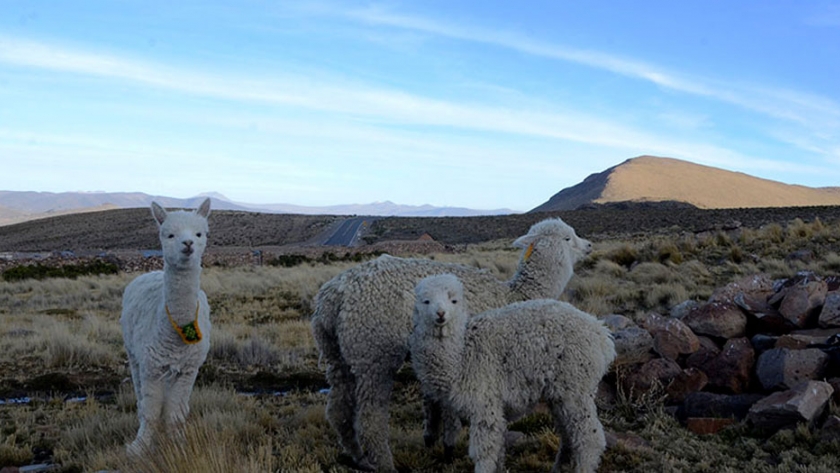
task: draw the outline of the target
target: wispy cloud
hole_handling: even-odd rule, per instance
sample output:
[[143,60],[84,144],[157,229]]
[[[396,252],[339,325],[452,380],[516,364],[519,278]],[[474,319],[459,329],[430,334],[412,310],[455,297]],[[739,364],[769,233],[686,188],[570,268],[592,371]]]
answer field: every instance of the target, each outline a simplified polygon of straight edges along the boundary
[[781,88],[703,77],[676,72],[655,64],[592,50],[578,49],[538,40],[516,32],[462,25],[422,17],[398,14],[379,7],[351,10],[336,9],[332,12],[368,24],[401,28],[454,39],[493,45],[531,55],[575,63],[652,83],[658,86],[680,92],[714,99],[775,117],[805,123],[819,123],[826,117],[836,121],[840,120],[840,104],[828,98],[802,92]]
[[[317,82],[308,77],[273,77],[271,81],[252,77],[202,71],[131,58],[0,35],[0,64],[108,78],[182,93],[235,101],[255,102],[285,108],[338,114],[348,120],[362,118],[370,124],[392,125],[396,124],[439,127],[439,134],[445,135],[447,128],[553,139],[619,149],[624,154],[661,154],[745,171],[783,169],[786,165],[750,156],[718,146],[679,140],[635,128],[618,122],[565,108],[562,112],[546,112],[546,107],[501,107],[497,105],[447,101],[385,88],[325,80]],[[647,65],[592,52],[570,50],[533,41],[516,35],[443,25],[425,20],[394,16],[369,10],[352,14],[360,19],[475,41],[483,41],[532,53],[583,63],[652,81],[663,86],[703,95],[721,94],[704,85],[681,80]],[[766,90],[765,95],[780,96],[802,108],[820,109],[825,114],[836,114],[835,105],[829,101],[803,94]],[[740,100],[733,91],[730,100]]]
[[425,125],[542,137],[614,147],[647,149],[653,152],[679,152],[680,146],[641,131],[582,113],[550,113],[525,109],[502,108],[490,105],[459,103],[425,97],[394,90],[336,83],[314,83],[309,79],[289,77],[269,82],[251,78],[209,74],[104,54],[98,54],[0,36],[0,63],[118,79],[180,92],[241,101],[248,101],[363,117],[391,124]]

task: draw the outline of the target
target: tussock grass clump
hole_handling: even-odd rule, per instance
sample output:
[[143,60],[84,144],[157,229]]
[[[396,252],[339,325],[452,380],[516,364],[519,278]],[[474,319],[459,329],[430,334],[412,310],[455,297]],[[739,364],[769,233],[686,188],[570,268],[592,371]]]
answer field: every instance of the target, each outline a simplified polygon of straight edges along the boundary
[[639,250],[628,244],[623,244],[606,252],[605,258],[621,266],[629,268],[639,260]]

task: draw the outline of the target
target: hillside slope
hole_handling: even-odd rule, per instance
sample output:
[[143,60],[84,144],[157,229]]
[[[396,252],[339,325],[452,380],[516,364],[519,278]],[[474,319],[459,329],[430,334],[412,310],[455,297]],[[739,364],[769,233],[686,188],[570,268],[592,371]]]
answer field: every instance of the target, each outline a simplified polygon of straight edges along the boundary
[[828,205],[840,205],[840,188],[813,188],[757,178],[743,173],[729,171],[670,158],[642,156],[631,159],[597,174],[591,175],[579,184],[562,190],[530,212],[571,210],[590,204],[604,204],[618,202],[681,202],[705,209],[817,206]]

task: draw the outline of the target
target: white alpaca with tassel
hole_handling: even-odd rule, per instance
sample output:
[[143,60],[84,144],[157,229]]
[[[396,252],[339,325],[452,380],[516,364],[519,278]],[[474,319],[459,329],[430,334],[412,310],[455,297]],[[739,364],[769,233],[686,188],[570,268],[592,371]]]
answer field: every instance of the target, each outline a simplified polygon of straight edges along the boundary
[[133,280],[124,290],[122,314],[120,320],[137,402],[139,428],[136,438],[128,447],[129,454],[140,455],[144,449],[153,448],[157,432],[172,434],[180,429],[189,412],[189,402],[196,376],[208,353],[211,327],[209,307],[205,293],[200,289],[201,259],[207,243],[210,199],[206,199],[197,210],[168,212],[156,202],[151,205],[152,214],[158,225],[165,269],[144,274]]

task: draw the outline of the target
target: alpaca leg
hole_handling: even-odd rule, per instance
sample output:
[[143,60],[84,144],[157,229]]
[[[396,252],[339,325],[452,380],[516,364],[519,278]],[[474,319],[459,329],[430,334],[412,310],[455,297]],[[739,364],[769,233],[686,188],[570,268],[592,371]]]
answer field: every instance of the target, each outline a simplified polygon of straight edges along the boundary
[[498,471],[504,471],[504,433],[506,429],[506,423],[501,413],[502,411],[500,407],[496,409],[488,406],[482,414],[486,414],[494,411],[500,414],[498,418],[483,416],[470,418],[470,430],[469,453],[475,464],[475,473],[492,473]]
[[562,413],[562,406],[559,402],[550,402],[549,406],[552,412],[554,419],[555,432],[557,433],[560,439],[560,448],[556,455],[555,462],[551,472],[556,473],[560,472],[560,466],[564,464],[569,464],[571,460],[570,437],[565,420]]
[[339,442],[345,454],[350,456],[355,467],[364,470],[370,470],[374,469],[365,459],[357,438],[354,424],[355,404],[355,378],[347,365],[335,363],[327,365],[326,378],[331,387],[327,397],[326,416],[330,424],[339,436]]
[[[572,470],[576,473],[592,473],[596,471],[606,444],[603,427],[598,417],[596,404],[592,395],[582,394],[565,396],[562,403],[555,403],[552,407],[556,422],[562,423],[562,430],[564,434],[563,442],[564,446],[568,443],[572,466]],[[552,471],[559,471],[563,455],[563,448],[558,454]]]
[[429,448],[433,447],[436,442],[440,432],[442,417],[442,409],[440,403],[424,395],[423,400],[424,434],[423,435],[425,447]]
[[139,365],[135,357],[129,352],[128,358],[131,375],[132,383],[135,394],[135,399],[139,411],[139,406],[141,399],[141,381]]
[[183,427],[190,410],[189,404],[191,395],[198,372],[198,369],[193,369],[182,373],[174,378],[170,383],[164,400],[163,413],[168,433],[180,433]]
[[441,406],[441,417],[443,425],[443,434],[444,458],[447,463],[454,461],[454,450],[458,435],[461,433],[462,426],[460,417],[454,409],[447,405]]
[[[367,456],[378,471],[395,471],[393,459],[389,444],[389,412],[390,398],[394,382],[393,377],[395,370],[379,367],[357,371],[356,382],[356,414],[355,425],[360,444]],[[364,373],[361,377],[358,373]]]
[[128,447],[129,454],[134,455],[140,455],[144,450],[152,447],[155,434],[160,428],[160,421],[163,408],[164,388],[164,383],[159,379],[147,379],[140,385],[140,401],[138,401],[138,410],[139,426],[138,433],[134,441]]

